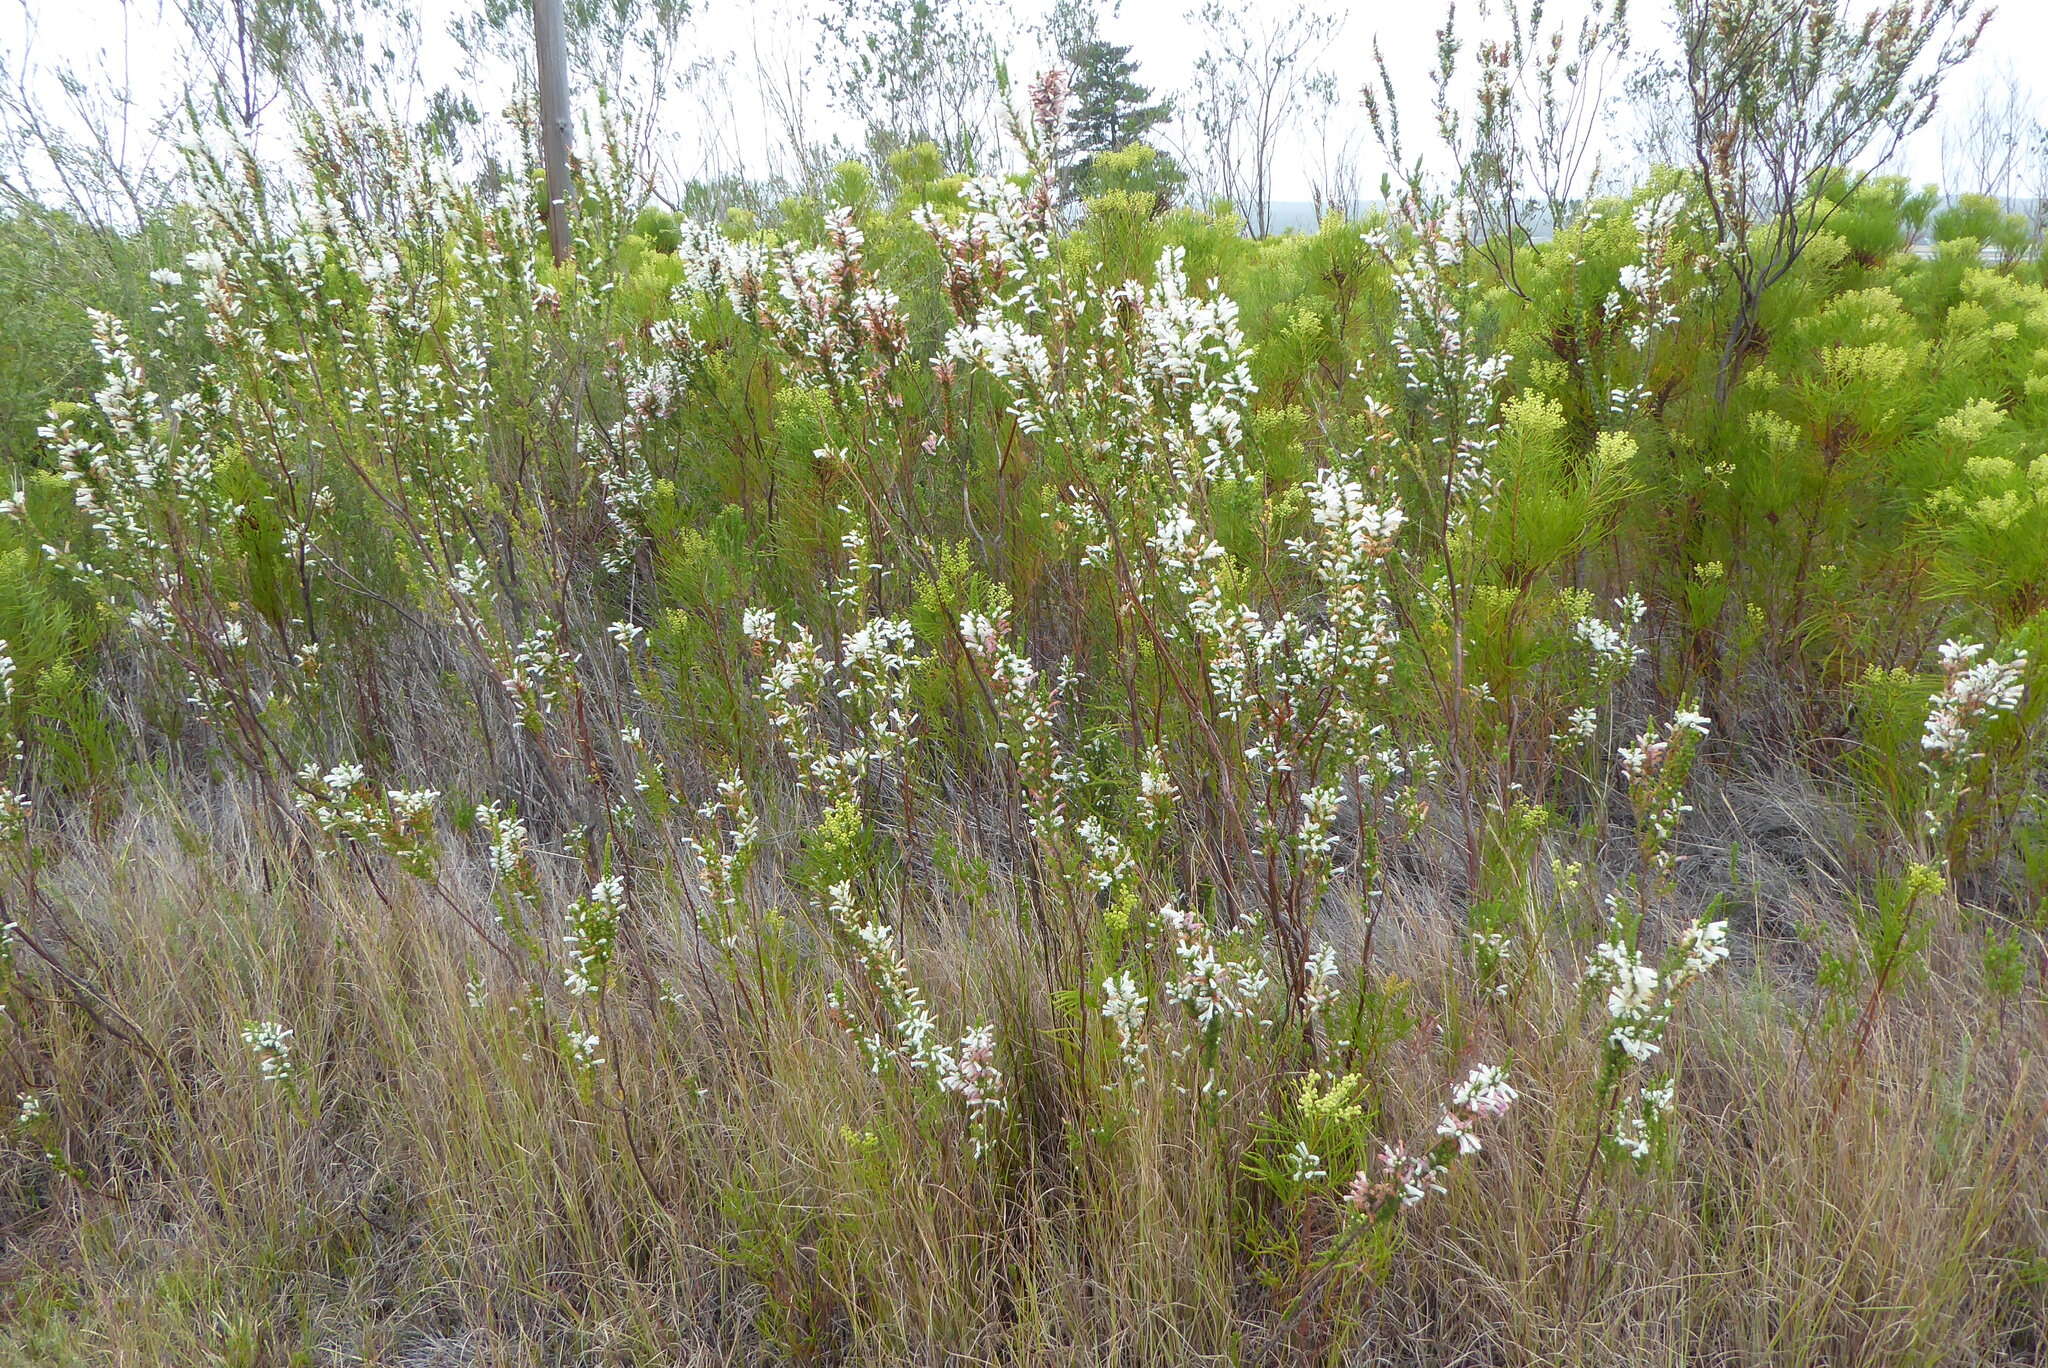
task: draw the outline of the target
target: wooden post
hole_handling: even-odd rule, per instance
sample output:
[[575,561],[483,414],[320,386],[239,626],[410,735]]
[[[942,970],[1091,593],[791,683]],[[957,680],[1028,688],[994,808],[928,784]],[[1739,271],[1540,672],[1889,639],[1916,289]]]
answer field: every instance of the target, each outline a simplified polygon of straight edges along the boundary
[[568,202],[572,191],[569,172],[570,138],[566,37],[563,0],[532,0],[542,151],[545,173],[548,232],[554,263],[561,266],[570,256]]

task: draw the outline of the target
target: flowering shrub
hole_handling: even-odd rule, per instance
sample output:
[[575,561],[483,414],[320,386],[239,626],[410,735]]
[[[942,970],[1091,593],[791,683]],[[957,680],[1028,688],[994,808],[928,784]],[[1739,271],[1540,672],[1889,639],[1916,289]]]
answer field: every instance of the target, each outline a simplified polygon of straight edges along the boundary
[[1345,1202],[1360,1216],[1384,1219],[1398,1209],[1418,1206],[1432,1193],[1445,1193],[1442,1183],[1455,1160],[1481,1151],[1480,1123],[1503,1116],[1518,1095],[1502,1069],[1481,1065],[1453,1090],[1451,1104],[1436,1127],[1436,1138],[1427,1149],[1411,1154],[1398,1139],[1382,1149],[1378,1157],[1379,1177],[1361,1169],[1346,1190]]
[[848,938],[863,981],[858,985],[868,1023],[860,1026],[858,1011],[836,985],[830,995],[833,1012],[856,1034],[871,1071],[879,1075],[888,1066],[959,1101],[965,1112],[968,1134],[977,1157],[987,1151],[994,1119],[1005,1107],[1004,1076],[996,1061],[996,1040],[993,1025],[975,1026],[950,1047],[937,1038],[938,1026],[921,990],[916,986],[887,926],[875,917],[862,918],[854,907],[851,888],[842,882],[830,889],[830,916]]
[[[607,1232],[574,1258],[634,1270],[680,1248],[742,1273],[759,1332],[796,1354],[956,1352],[992,1305],[1020,1323],[1063,1282],[1109,1338],[1173,1309],[1182,1360],[1237,1352],[1250,1321],[1302,1358],[1341,1356],[1420,1270],[1487,1264],[1493,1287],[1562,1287],[1553,1325],[1602,1292],[1600,1260],[1665,1259],[1650,1287],[1706,1286],[1681,1261],[1767,1238],[1730,1217],[1741,1159],[1702,1155],[1681,1183],[1675,1122],[1700,1123],[1687,1059],[1729,1062],[1819,1023],[1798,1073],[1840,1040],[1836,1109],[1930,920],[1986,941],[2003,1011],[2032,1010],[2026,961],[1998,938],[2038,931],[2021,839],[2038,752],[2040,585],[2002,582],[1996,533],[2032,525],[2021,447],[2048,429],[2040,288],[1976,266],[1809,253],[1726,403],[1714,395],[1712,259],[1696,188],[1672,176],[1566,223],[1506,290],[1479,245],[1425,216],[1255,242],[1190,211],[1118,227],[1061,221],[1046,168],[858,193],[652,240],[611,217],[626,193],[595,166],[575,261],[550,265],[521,206],[492,199],[397,131],[350,128],[377,211],[316,140],[293,178],[219,165],[206,180],[204,249],[158,272],[142,317],[94,319],[99,388],[49,419],[46,461],[0,509],[0,872],[10,924],[5,992],[32,1164],[56,1163],[43,1101],[85,1021],[189,1112],[189,1025],[159,1038],[78,967],[121,939],[79,932],[44,877],[54,850],[159,782],[237,814],[266,892],[322,950],[302,1016],[290,974],[233,979],[231,1021],[255,993],[325,1042],[384,1028],[449,984],[465,1004],[448,1042],[423,1029],[317,1071],[370,1099],[433,1056],[414,1105],[487,1118],[503,1174],[555,1144],[603,1163],[548,1187],[551,1214],[445,1284],[554,1286],[562,1211]],[[1777,765],[1856,814],[1847,855],[1752,848],[1800,843],[1743,806]],[[366,953],[322,900],[359,886],[413,938],[375,963],[405,990],[370,1011],[335,964]],[[303,1081],[289,1028],[250,1020],[240,1039],[266,1084]],[[1836,901],[1832,932],[1762,884],[1763,854]],[[1768,1032],[1709,979],[1736,959]],[[1973,1022],[1995,1050],[2025,1032]]]
[[311,765],[297,775],[298,788],[293,797],[295,805],[327,836],[379,847],[410,872],[427,878],[432,872],[437,852],[434,837],[433,808],[441,794],[432,790],[376,790],[360,765],[337,765],[324,772]]

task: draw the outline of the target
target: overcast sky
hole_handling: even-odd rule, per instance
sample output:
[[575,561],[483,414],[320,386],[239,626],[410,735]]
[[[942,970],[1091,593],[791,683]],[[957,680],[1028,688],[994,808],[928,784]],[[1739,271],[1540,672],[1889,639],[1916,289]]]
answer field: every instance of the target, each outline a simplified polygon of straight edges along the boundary
[[[132,87],[141,102],[157,100],[176,83],[182,29],[167,5],[154,0],[0,0],[0,54],[10,69],[65,64]],[[694,149],[708,132],[748,163],[769,132],[753,96],[755,53],[815,39],[804,7],[820,0],[703,0],[686,38],[690,56],[710,57],[725,67],[734,95],[710,113],[697,97],[673,98],[662,120],[673,163],[686,172],[701,156]],[[1346,110],[1362,134],[1364,120],[1354,94],[1371,74],[1370,43],[1376,36],[1394,68],[1404,103],[1416,109],[1409,125],[1420,133],[1435,31],[1443,20],[1444,0],[1364,0],[1327,6],[1345,19],[1341,35],[1320,60],[1347,93]],[[2006,70],[2018,72],[2040,118],[2048,115],[2048,0],[2002,0],[1983,49],[1945,95],[1945,111],[1952,117],[1970,102],[1972,88]],[[1188,0],[1125,0],[1105,21],[1107,37],[1133,46],[1143,80],[1165,94],[1185,83],[1202,46],[1197,30],[1187,21]],[[469,6],[452,0],[418,0],[423,30],[421,69],[429,87],[453,82],[463,54],[447,33],[449,21]],[[1039,7],[1029,0],[997,9],[1019,28],[1011,57],[1013,69],[1026,71],[1042,62],[1027,29]],[[1304,199],[1309,193],[1308,155],[1299,145],[1281,154],[1274,194],[1278,199]],[[1928,130],[1909,151],[1903,169],[1918,180],[1938,180],[1941,166],[1937,130]],[[1638,47],[1661,40],[1667,28],[1662,0],[1636,0]],[[468,92],[479,109],[501,111],[510,95],[509,78],[483,78]],[[825,108],[825,93],[814,80],[810,95],[825,129],[841,126]],[[1373,184],[1380,169],[1368,146],[1363,159]],[[1466,0],[1460,9],[1469,27],[1479,2]],[[1266,0],[1243,0],[1252,12]]]

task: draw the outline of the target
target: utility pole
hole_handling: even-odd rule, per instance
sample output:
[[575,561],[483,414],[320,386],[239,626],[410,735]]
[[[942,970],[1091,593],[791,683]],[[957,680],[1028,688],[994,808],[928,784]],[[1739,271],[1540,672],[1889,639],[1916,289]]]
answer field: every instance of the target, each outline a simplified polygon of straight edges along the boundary
[[548,232],[553,259],[559,267],[570,255],[568,204],[571,188],[569,172],[570,128],[566,39],[563,0],[531,0],[535,36],[542,157],[544,161]]

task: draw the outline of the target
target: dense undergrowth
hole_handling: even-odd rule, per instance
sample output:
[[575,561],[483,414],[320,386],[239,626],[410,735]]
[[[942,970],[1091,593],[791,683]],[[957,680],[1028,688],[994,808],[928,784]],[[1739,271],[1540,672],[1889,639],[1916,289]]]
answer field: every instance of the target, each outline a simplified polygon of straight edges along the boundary
[[520,206],[487,202],[387,130],[324,122],[294,176],[216,164],[190,240],[127,314],[93,319],[96,379],[49,418],[1,531],[8,947],[0,1082],[20,1113],[0,1173],[9,1356],[16,1362],[2029,1363],[2048,1353],[2042,894],[2048,885],[2039,676],[2048,604],[2048,299],[2038,258],[1959,235],[1912,253],[1932,203],[1887,180],[1843,192],[1798,268],[1771,290],[1727,401],[1716,398],[1730,303],[1688,179],[1667,173],[1523,255],[1511,280],[1421,215],[1253,242],[1230,220],[1112,192],[1064,224],[1037,177],[960,181],[917,152],[760,223],[680,224],[592,186],[572,269],[550,267]]

